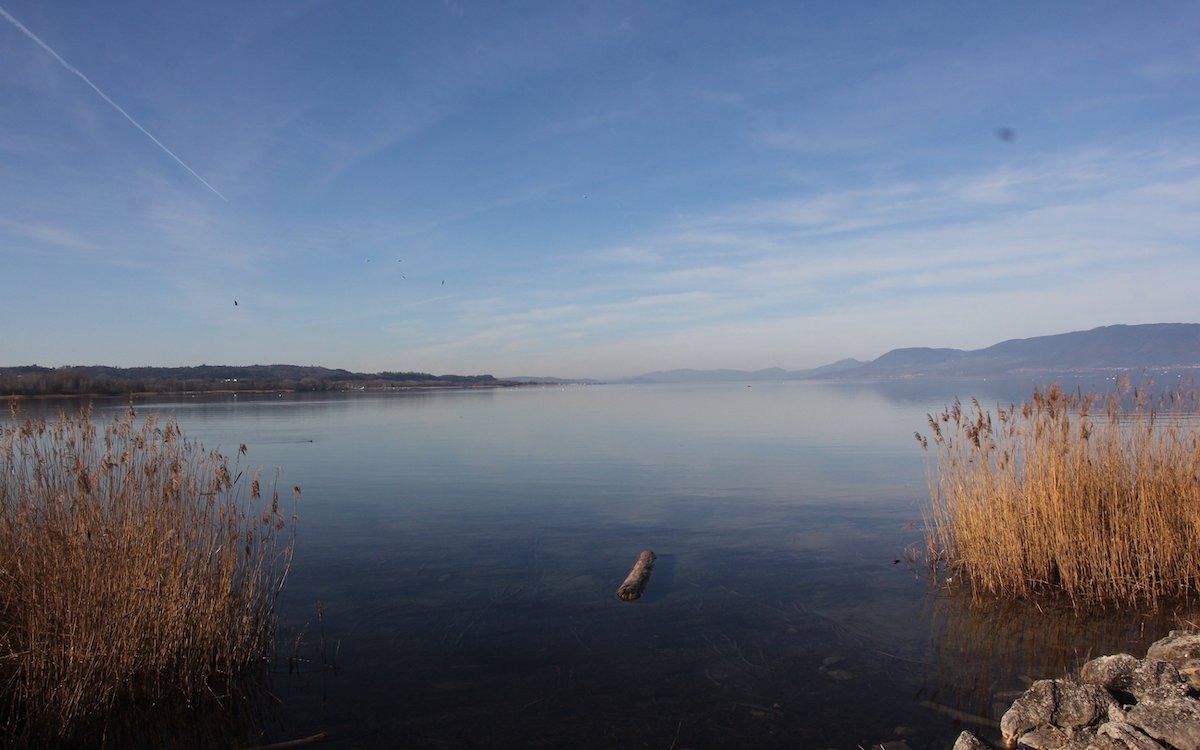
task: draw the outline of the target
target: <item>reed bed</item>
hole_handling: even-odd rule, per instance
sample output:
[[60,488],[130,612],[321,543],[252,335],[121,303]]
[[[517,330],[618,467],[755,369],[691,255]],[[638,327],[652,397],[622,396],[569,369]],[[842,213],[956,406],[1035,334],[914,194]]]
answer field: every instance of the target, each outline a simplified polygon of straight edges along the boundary
[[1027,597],[1058,591],[1076,605],[1130,605],[1156,607],[1165,601],[1191,598],[1200,588],[1200,556],[1195,552],[1200,533],[1200,433],[1195,392],[1178,389],[1153,398],[1143,389],[1130,389],[1126,379],[1109,394],[1070,393],[1056,386],[1034,391],[1030,401],[991,412],[975,401],[965,407],[957,401],[939,414],[929,416],[930,437],[915,435],[925,449],[933,441],[937,464],[930,472],[931,505],[925,518],[928,557],[947,578],[967,583],[976,595]]
[[101,745],[108,729],[134,712],[160,713],[167,708],[237,700],[239,680],[265,666],[273,645],[275,600],[286,579],[294,535],[273,485],[265,489],[257,472],[245,482],[238,464],[185,438],[174,420],[138,419],[133,410],[100,426],[88,411],[51,420],[23,418],[14,409],[12,421],[0,430],[0,738],[42,745]]

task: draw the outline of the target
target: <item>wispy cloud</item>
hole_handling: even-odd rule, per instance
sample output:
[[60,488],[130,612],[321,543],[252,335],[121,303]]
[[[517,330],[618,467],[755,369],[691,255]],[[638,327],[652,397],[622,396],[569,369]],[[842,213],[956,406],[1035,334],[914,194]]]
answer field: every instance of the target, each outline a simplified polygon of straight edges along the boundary
[[0,218],[0,228],[39,244],[72,251],[90,251],[96,249],[95,244],[81,237],[75,232],[60,226],[41,223],[34,223]]
[[225,201],[229,200],[144,127],[78,69],[61,57],[56,51],[9,13],[4,7],[0,5],[0,15],[23,34],[50,55],[68,71],[80,79],[107,103],[154,143],[159,148],[212,192]]
[[[531,357],[577,340],[652,368],[671,366],[729,366],[742,352],[758,352],[755,365],[810,366],[824,363],[832,354],[870,358],[894,346],[931,344],[977,348],[1011,336],[1036,335],[1130,319],[1134,303],[1145,320],[1187,317],[1179,282],[1152,270],[1173,267],[1186,278],[1200,271],[1193,245],[1200,221],[1193,208],[1200,195],[1188,144],[1118,154],[1085,146],[1072,153],[1040,156],[1023,163],[790,199],[771,199],[680,218],[653,232],[579,256],[594,282],[575,286],[558,300],[549,292],[517,298],[501,297],[459,310],[473,335],[416,349],[434,360],[465,361],[482,347],[497,354]],[[856,349],[830,332],[856,330]],[[573,361],[603,363],[601,356],[581,354]],[[821,361],[804,359],[806,350],[820,351]],[[775,335],[794,343],[781,348]]]
[[[0,180],[0,241],[24,277],[71,280],[71,319],[141,320],[139,333],[120,342],[149,361],[186,339],[189,359],[245,357],[382,369],[610,376],[679,366],[812,367],[842,356],[872,357],[902,345],[982,346],[1007,338],[1144,318],[1195,317],[1189,280],[1199,274],[1200,120],[1187,92],[1197,54],[1182,24],[1114,8],[1082,19],[1067,10],[1048,11],[1034,29],[1019,12],[998,7],[984,26],[975,16],[902,10],[859,15],[776,2],[771,13],[688,14],[660,6],[583,14],[549,5],[526,13],[448,0],[440,4],[239,4],[173,5],[149,16],[117,5],[100,14],[52,12],[42,22],[11,0],[0,0],[94,77],[96,84],[2,7],[10,45],[0,45],[0,84],[10,100],[44,105],[4,109],[0,149],[12,178]],[[220,144],[201,170],[237,201],[216,203],[151,148],[135,155],[94,147],[104,123],[181,161],[128,113],[173,142]],[[13,357],[88,345],[66,322],[43,324],[26,311],[37,331]],[[13,289],[13,310],[35,311],[45,290]],[[76,51],[76,44],[120,48],[123,54],[104,60]],[[1020,132],[1012,144],[996,139],[1001,124]],[[80,93],[77,78],[105,102]]]

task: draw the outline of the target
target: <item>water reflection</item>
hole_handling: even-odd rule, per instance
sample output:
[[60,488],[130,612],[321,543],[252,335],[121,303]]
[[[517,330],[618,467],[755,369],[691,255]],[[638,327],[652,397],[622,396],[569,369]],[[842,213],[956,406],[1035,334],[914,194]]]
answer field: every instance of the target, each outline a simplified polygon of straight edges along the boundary
[[[137,408],[175,414],[187,434],[211,447],[248,445],[248,462],[283,469],[282,484],[303,486],[297,552],[281,605],[281,648],[303,633],[308,669],[275,675],[271,688],[280,714],[266,724],[268,741],[329,732],[328,747],[757,747],[854,748],[902,738],[914,749],[945,749],[972,715],[989,721],[1027,678],[1059,675],[1095,652],[1138,649],[1164,634],[1170,623],[1130,618],[1083,618],[1030,605],[988,606],[933,589],[895,560],[921,536],[917,523],[927,496],[924,459],[911,433],[956,396],[1006,403],[1026,398],[1034,385],[927,382],[720,384],[387,394],[255,395],[154,399]],[[620,603],[613,593],[643,548],[654,549],[660,560],[641,601]],[[102,406],[123,411],[127,400]]]
[[924,662],[930,665],[923,688],[924,706],[974,724],[973,717],[985,719],[982,729],[994,731],[1002,715],[1034,680],[1069,676],[1091,659],[1104,654],[1128,653],[1141,657],[1149,645],[1173,630],[1197,621],[1194,609],[1140,613],[1127,610],[1078,611],[1067,602],[1041,601],[1001,601],[976,598],[961,589],[953,591],[935,584],[928,598],[929,625]]
[[180,695],[150,703],[143,701],[116,704],[108,714],[80,720],[73,725],[69,736],[63,737],[56,722],[51,726],[5,726],[6,733],[0,733],[0,747],[17,748],[40,747],[99,747],[145,749],[170,747],[186,750],[218,747],[247,748],[262,744],[265,736],[278,734],[283,726],[271,685],[271,678],[264,668],[251,670],[231,683],[210,685],[208,692],[187,697]]

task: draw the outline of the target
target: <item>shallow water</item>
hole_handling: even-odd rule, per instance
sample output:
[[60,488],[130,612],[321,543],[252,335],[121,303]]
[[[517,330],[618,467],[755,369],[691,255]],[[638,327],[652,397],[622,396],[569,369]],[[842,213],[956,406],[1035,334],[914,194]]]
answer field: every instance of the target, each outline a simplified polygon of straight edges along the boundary
[[[245,442],[246,462],[280,472],[280,487],[302,486],[296,556],[281,608],[280,650],[267,740],[330,733],[321,747],[852,748],[905,738],[911,748],[948,748],[962,727],[996,736],[990,725],[1031,678],[1057,675],[1098,653],[1138,650],[1164,634],[1169,620],[1118,612],[1081,619],[1045,606],[976,607],[902,560],[906,547],[919,543],[921,510],[927,498],[925,458],[911,434],[954,397],[1007,404],[1027,396],[1032,382],[780,383],[582,387],[337,395],[214,395],[141,401],[138,410],[175,414],[187,436],[232,455]],[[628,604],[613,594],[644,547],[660,557],[643,599]],[[123,410],[128,402],[97,402],[97,412]]]

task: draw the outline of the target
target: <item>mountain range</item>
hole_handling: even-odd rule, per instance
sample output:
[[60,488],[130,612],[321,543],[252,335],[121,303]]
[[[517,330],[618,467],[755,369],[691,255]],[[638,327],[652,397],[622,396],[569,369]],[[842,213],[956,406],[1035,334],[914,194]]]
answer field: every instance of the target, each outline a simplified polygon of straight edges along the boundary
[[[926,376],[945,378],[1014,375],[1062,375],[1120,371],[1134,373],[1144,368],[1200,369],[1200,324],[1163,323],[1136,325],[1116,325],[1054,335],[1009,340],[978,350],[919,347],[894,349],[871,361],[844,359],[813,369],[791,370],[775,367],[752,371],[734,369],[657,371],[609,382],[637,383],[770,381],[812,379],[896,379]],[[424,388],[483,388],[520,385],[593,384],[600,380],[535,376],[499,378],[488,375],[436,375],[420,372],[356,373],[341,369],[281,364],[277,365],[114,368],[105,366],[41,367],[34,365],[0,368],[0,396],[27,395],[108,394],[278,390],[301,391],[404,390]]]
[[844,359],[821,367],[805,370],[786,370],[778,367],[752,371],[726,369],[710,370],[683,369],[651,372],[631,378],[627,382],[697,382],[864,378],[955,377],[1065,373],[1166,367],[1175,368],[1200,368],[1200,324],[1182,323],[1161,323],[1136,325],[1112,325],[1081,331],[1005,341],[977,350],[919,347],[894,349],[871,361]]

